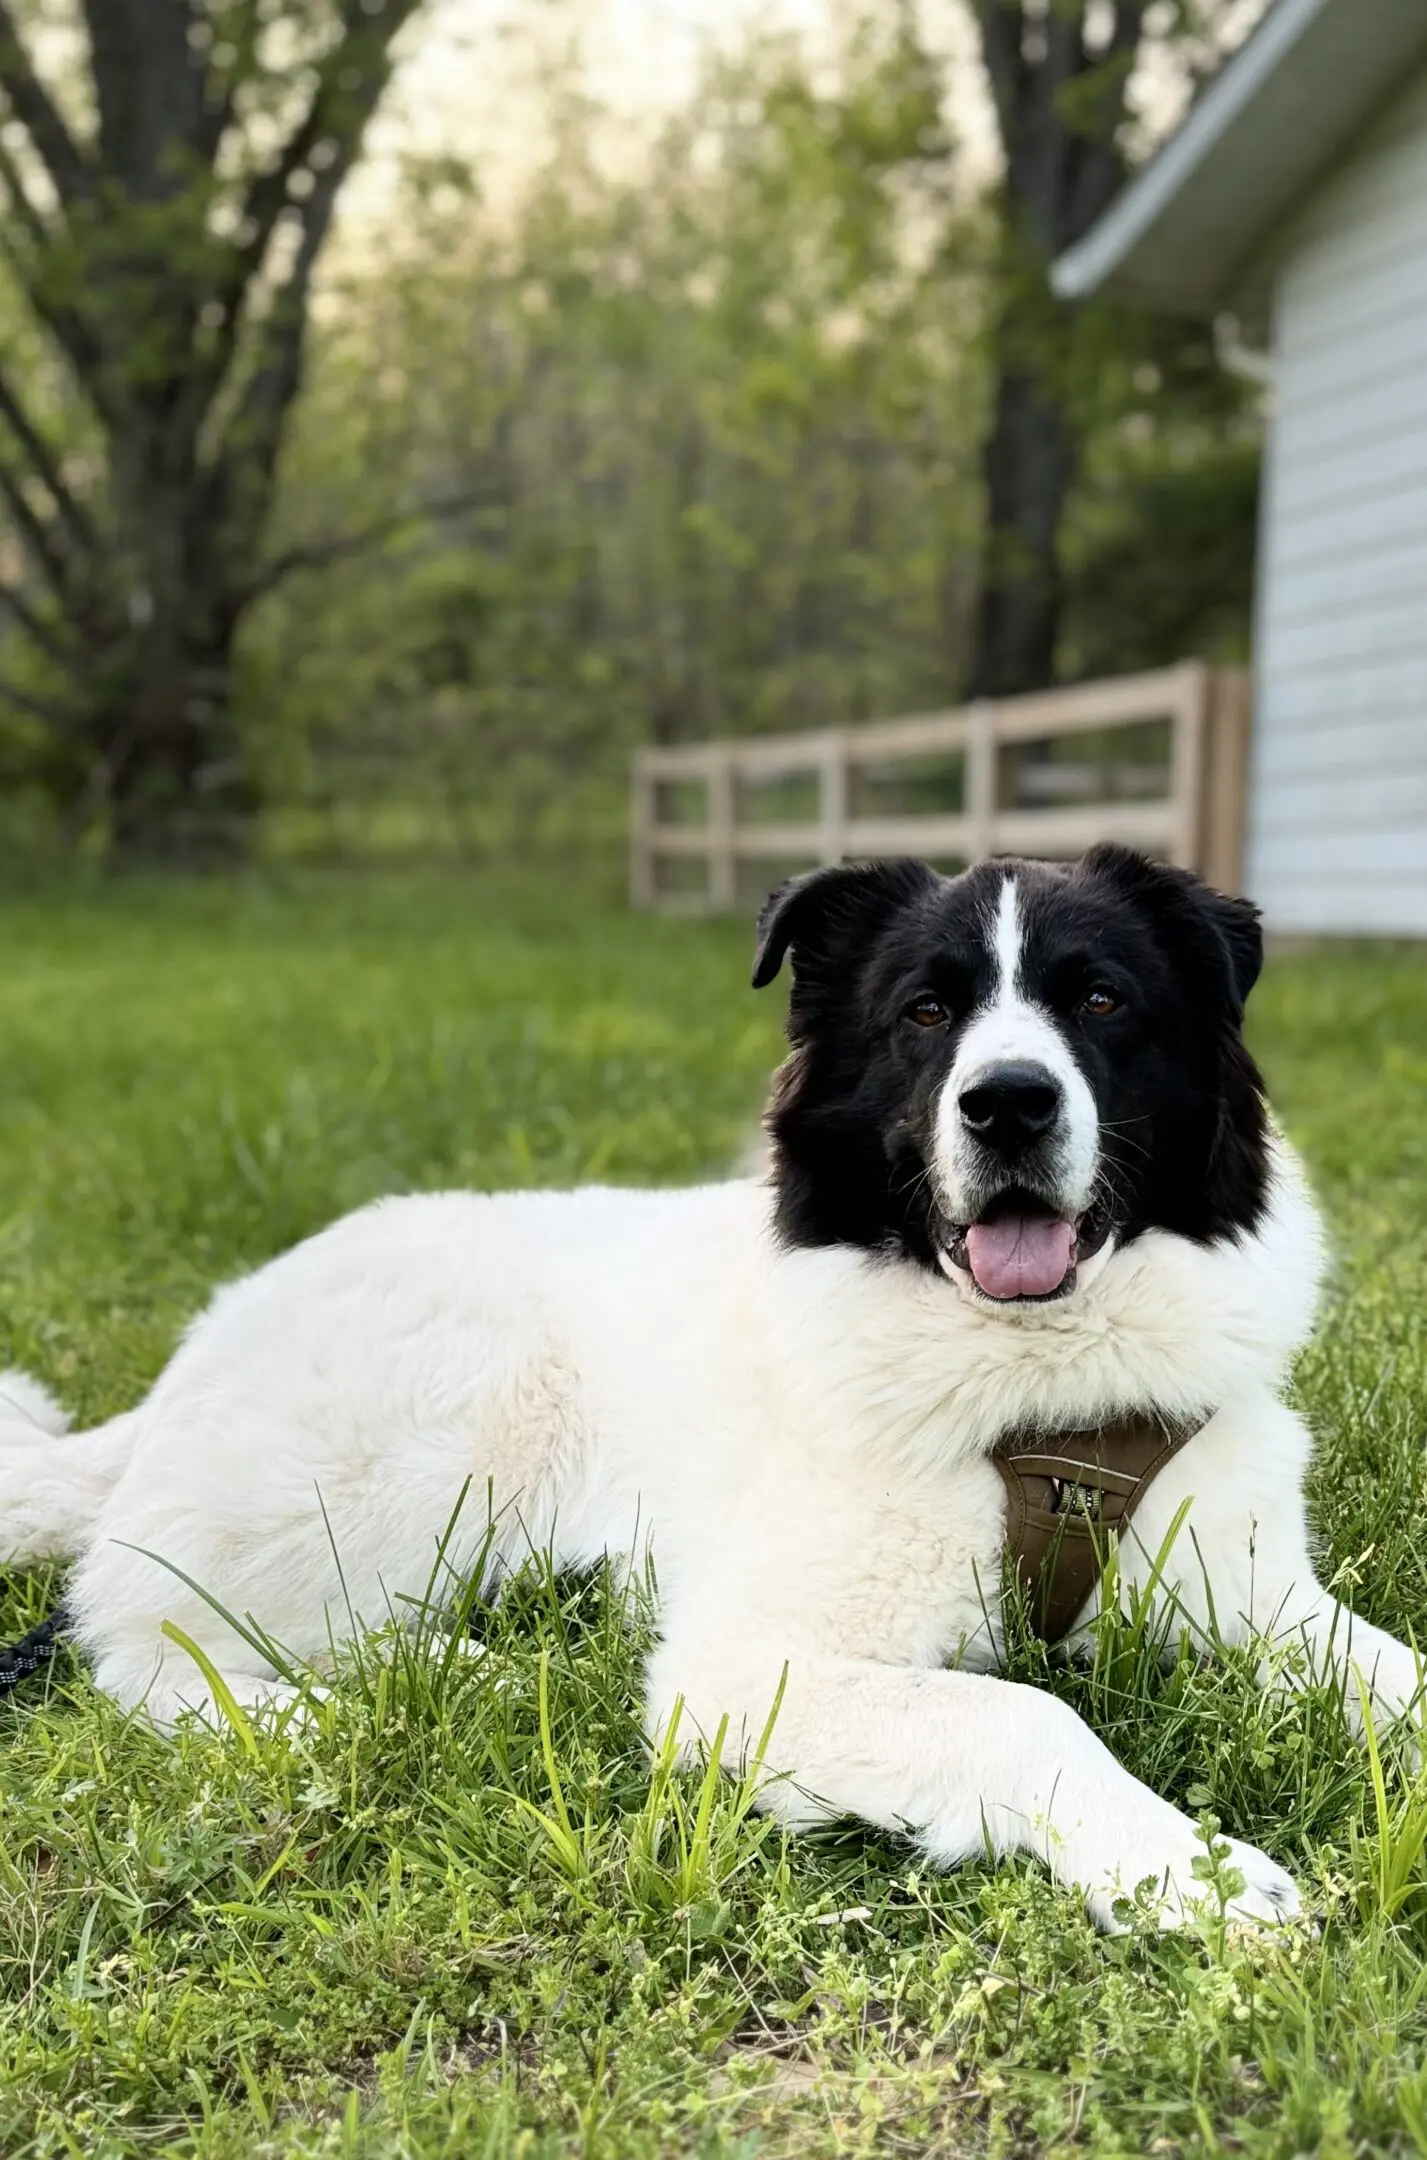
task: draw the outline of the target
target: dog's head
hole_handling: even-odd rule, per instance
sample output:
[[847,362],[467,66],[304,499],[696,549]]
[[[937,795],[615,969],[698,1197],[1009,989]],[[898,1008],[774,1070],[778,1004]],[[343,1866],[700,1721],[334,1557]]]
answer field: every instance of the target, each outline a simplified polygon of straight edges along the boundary
[[769,984],[791,950],[790,1055],[776,1079],[768,1115],[781,1236],[794,1245],[848,1244],[903,1255],[946,1274],[972,1299],[1009,1309],[1069,1295],[1118,1249],[1153,1227],[1205,1244],[1253,1230],[1264,1206],[1269,1163],[1262,1083],[1241,1039],[1242,1011],[1263,957],[1256,911],[1179,871],[1116,846],[1099,846],[1073,866],[995,860],[952,879],[910,860],[815,871],[778,889],[761,914],[753,985]]

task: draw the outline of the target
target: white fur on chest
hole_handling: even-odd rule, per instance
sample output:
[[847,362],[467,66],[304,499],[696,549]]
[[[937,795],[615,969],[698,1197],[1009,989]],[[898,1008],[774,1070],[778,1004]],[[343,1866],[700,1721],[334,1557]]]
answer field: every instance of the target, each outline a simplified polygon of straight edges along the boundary
[[1202,1413],[1273,1392],[1311,1321],[1322,1251],[1311,1206],[1287,1152],[1278,1161],[1272,1211],[1257,1239],[1210,1251],[1155,1233],[1116,1256],[1074,1300],[1010,1316],[972,1306],[939,1277],[847,1250],[782,1251],[769,1232],[766,1191],[751,1184],[634,1200],[649,1211],[641,1239],[609,1260],[592,1300],[561,1294],[590,1452],[555,1514],[558,1545],[571,1562],[649,1542],[664,1600],[712,1622],[750,1602],[784,1629],[857,1655],[924,1665],[955,1654],[983,1663],[1001,1582],[1004,1493],[987,1456],[1002,1431],[1033,1421],[1053,1428],[1096,1421],[1129,1406]]

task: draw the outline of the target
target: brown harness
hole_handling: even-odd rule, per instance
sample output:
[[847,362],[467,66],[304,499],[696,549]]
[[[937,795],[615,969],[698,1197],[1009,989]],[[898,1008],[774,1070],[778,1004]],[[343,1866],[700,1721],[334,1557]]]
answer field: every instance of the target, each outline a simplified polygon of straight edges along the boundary
[[1032,1624],[1045,1642],[1056,1643],[1069,1631],[1095,1585],[1107,1553],[1109,1533],[1122,1532],[1156,1474],[1207,1422],[1207,1418],[1172,1420],[1150,1413],[1130,1413],[1098,1427],[1052,1434],[1022,1431],[1005,1436],[992,1456],[1007,1491],[1006,1546],[1028,1595]]

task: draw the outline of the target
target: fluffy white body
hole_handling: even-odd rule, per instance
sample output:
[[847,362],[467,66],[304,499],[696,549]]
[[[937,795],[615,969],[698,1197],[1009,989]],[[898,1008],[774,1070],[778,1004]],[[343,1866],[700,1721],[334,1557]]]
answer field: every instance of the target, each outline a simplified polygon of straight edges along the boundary
[[[1167,1409],[1222,1408],[1150,1487],[1124,1554],[1126,1578],[1140,1581],[1186,1497],[1193,1505],[1167,1580],[1189,1613],[1229,1635],[1301,1633],[1322,1657],[1355,1658],[1387,1713],[1401,1711],[1418,1685],[1411,1652],[1337,1609],[1316,1584],[1299,1497],[1310,1441],[1277,1389],[1312,1315],[1319,1243],[1308,1197],[1285,1156],[1264,1235],[1243,1249],[1203,1251],[1152,1233],[1115,1258],[1074,1301],[1005,1320],[922,1275],[847,1251],[783,1252],[770,1237],[768,1188],[748,1181],[673,1193],[615,1191],[400,1199],[361,1211],[216,1296],[143,1406],[96,1432],[57,1440],[36,1390],[5,1378],[0,1530],[12,1558],[79,1544],[71,1602],[100,1687],[164,1720],[211,1703],[199,1671],[161,1631],[167,1618],[202,1645],[246,1704],[285,1699],[281,1683],[172,1570],[176,1567],[301,1656],[318,1657],[349,1628],[345,1598],[374,1626],[426,1589],[442,1532],[469,1482],[455,1567],[484,1541],[488,1484],[500,1515],[496,1549],[509,1566],[546,1544],[571,1567],[652,1546],[660,1588],[661,1640],[648,1676],[653,1723],[681,1696],[706,1732],[723,1713],[756,1735],[788,1670],[770,1755],[769,1802],[798,1822],[843,1812],[916,1833],[942,1862],[992,1845],[1036,1850],[1106,1918],[1115,1893],[1153,1877],[1171,1910],[1194,1888],[1195,1826],[1129,1776],[1074,1714],[1050,1698],[991,1677],[1005,1496],[987,1453],[1005,1425],[1036,1416],[1088,1422],[1148,1397]],[[1291,1910],[1292,1886],[1273,1862],[1239,1849],[1251,1911]]]
[[[1295,1162],[1278,1146],[1271,1205],[1256,1237],[1206,1248],[1155,1231],[1100,1257],[1072,1298],[1004,1313],[935,1274],[850,1249],[788,1250],[772,1235],[770,1187],[755,1178],[683,1191],[405,1197],[366,1208],[216,1295],[143,1405],[93,1432],[63,1437],[52,1404],[23,1375],[0,1376],[0,1550],[10,1559],[74,1555],[70,1603],[99,1687],[163,1720],[213,1707],[202,1673],[162,1629],[166,1619],[198,1642],[247,1706],[289,1699],[275,1672],[180,1579],[186,1575],[300,1657],[317,1659],[358,1620],[379,1625],[426,1590],[442,1533],[468,1487],[451,1564],[469,1568],[486,1535],[489,1489],[499,1561],[518,1566],[533,1545],[574,1568],[652,1548],[659,1587],[659,1641],[647,1675],[651,1729],[683,1698],[693,1728],[711,1734],[723,1714],[752,1742],[782,1685],[765,1802],[798,1824],[845,1812],[915,1836],[940,1863],[991,1847],[1039,1853],[1108,1926],[1115,1897],[1150,1878],[1169,1922],[1197,1892],[1195,1824],[1131,1777],[1067,1706],[994,1676],[1005,1494],[988,1452],[1008,1425],[1090,1423],[1137,1404],[1213,1416],[1148,1490],[1122,1555],[1125,1578],[1143,1582],[1182,1502],[1191,1505],[1162,1589],[1228,1638],[1301,1637],[1322,1666],[1356,1664],[1385,1714],[1403,1711],[1419,1685],[1413,1654],[1335,1605],[1315,1580],[1300,1497],[1310,1437],[1279,1396],[1288,1362],[1312,1321],[1323,1247]],[[1295,1910],[1294,1885],[1271,1859],[1241,1844],[1242,1912],[1267,1919]]]

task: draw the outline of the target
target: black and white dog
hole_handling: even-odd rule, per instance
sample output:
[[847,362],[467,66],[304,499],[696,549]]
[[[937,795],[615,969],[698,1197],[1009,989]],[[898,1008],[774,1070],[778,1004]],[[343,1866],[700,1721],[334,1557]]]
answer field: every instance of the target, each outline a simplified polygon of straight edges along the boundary
[[[162,1720],[214,1706],[204,1675],[164,1630],[166,1619],[202,1646],[241,1704],[284,1703],[292,1693],[174,1569],[301,1656],[319,1658],[349,1610],[371,1624],[423,1590],[462,1487],[495,1495],[497,1564],[516,1565],[532,1541],[574,1568],[653,1542],[661,1635],[647,1675],[651,1727],[685,1702],[691,1740],[720,1721],[756,1736],[781,1688],[765,1802],[796,1824],[845,1813],[915,1836],[938,1863],[994,1846],[1039,1853],[1108,1926],[1117,1896],[1148,1880],[1168,1925],[1197,1893],[1195,1824],[1131,1777],[1066,1705],[994,1676],[1006,1496],[991,1451],[1011,1426],[1063,1431],[1138,1410],[1204,1422],[1154,1480],[1123,1542],[1121,1580],[1142,1587],[1182,1505],[1190,1512],[1159,1588],[1192,1620],[1233,1639],[1288,1634],[1323,1666],[1361,1670],[1384,1716],[1414,1702],[1419,1668],[1409,1649],[1340,1609],[1315,1580],[1300,1496],[1310,1437],[1279,1395],[1289,1359],[1311,1325],[1321,1261],[1319,1223],[1290,1152],[1271,1128],[1240,1023],[1262,953],[1254,910],[1128,851],[1102,846],[1072,868],[997,861],[950,880],[910,861],[820,871],[783,888],[763,910],[754,982],[767,985],[792,951],[791,1054],[773,1084],[770,1176],[688,1190],[411,1196],[368,1207],[218,1294],[141,1406],[79,1436],[25,1375],[0,1378],[0,1555],[76,1557],[70,1604],[99,1685]],[[1245,1917],[1292,1915],[1295,1886],[1261,1851],[1235,1844]],[[450,1559],[469,1568],[487,1530],[484,1506]]]

